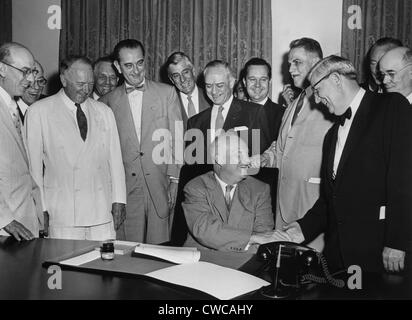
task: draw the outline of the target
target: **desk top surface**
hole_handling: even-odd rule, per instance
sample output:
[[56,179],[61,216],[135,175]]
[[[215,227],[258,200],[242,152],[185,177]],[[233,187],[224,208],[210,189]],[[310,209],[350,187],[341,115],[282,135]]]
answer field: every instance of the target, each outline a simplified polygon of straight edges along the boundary
[[[102,274],[67,270],[62,271],[62,290],[49,290],[48,283],[51,276],[42,265],[47,260],[72,254],[96,246],[97,242],[87,241],[49,239],[38,239],[28,242],[19,243],[11,238],[0,237],[0,300],[7,299],[37,299],[41,300],[64,299],[118,299],[187,300],[214,299],[209,295],[199,291],[158,281],[144,276],[139,276]],[[365,274],[363,278],[363,286],[362,290],[336,289],[325,286],[318,286],[305,291],[297,296],[290,298],[299,299],[412,299],[412,277],[401,277],[394,275],[373,275]],[[202,260],[254,274],[260,265],[251,254],[228,253],[211,251],[202,251]],[[258,294],[243,297],[249,299],[262,299]]]

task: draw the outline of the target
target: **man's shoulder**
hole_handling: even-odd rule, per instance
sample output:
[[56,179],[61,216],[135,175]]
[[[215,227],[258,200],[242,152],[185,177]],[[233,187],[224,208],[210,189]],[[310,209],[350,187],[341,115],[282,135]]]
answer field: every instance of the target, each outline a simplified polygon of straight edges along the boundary
[[124,85],[120,85],[108,93],[101,97],[98,101],[108,105],[118,98],[124,91]]
[[147,90],[149,91],[154,90],[158,92],[173,92],[177,94],[175,87],[168,84],[152,80],[148,79],[145,79],[146,87]]
[[60,93],[56,93],[56,94],[46,97],[37,101],[31,105],[28,109],[28,111],[34,110],[32,112],[34,111],[39,112],[45,111],[51,108],[54,108],[54,106],[57,100],[60,99]]
[[260,110],[261,105],[255,103],[237,99],[238,98],[233,97],[233,98],[231,106],[235,106],[239,107],[243,110],[247,111],[248,112],[258,112],[259,108]]
[[249,176],[241,182],[242,184],[252,191],[252,193],[257,193],[266,191],[269,187],[267,184],[251,176]]
[[187,193],[194,193],[192,192],[199,193],[203,193],[203,191],[207,189],[207,186],[210,186],[215,181],[214,172],[210,171],[206,173],[198,176],[194,178],[187,183],[184,188]]

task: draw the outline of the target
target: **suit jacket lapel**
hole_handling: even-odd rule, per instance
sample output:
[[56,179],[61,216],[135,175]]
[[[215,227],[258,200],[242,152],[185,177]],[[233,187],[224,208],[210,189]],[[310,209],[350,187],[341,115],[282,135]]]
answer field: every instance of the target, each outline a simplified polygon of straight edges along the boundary
[[187,127],[188,115],[187,117],[186,111],[184,107],[184,106],[181,95],[179,90],[176,89],[177,94],[179,99],[180,105],[180,109],[183,122],[184,126],[184,131],[186,131]]
[[[17,130],[14,125],[12,118],[8,109],[6,105],[1,101],[0,104],[0,113],[1,113],[0,117],[5,125],[11,133],[15,140],[18,145],[18,146],[21,151],[26,162],[28,162],[27,154],[26,153],[22,138],[17,131]],[[22,134],[24,134],[23,130],[23,126],[22,129]]]
[[209,103],[207,99],[203,90],[198,87],[198,95],[199,109],[199,113],[208,108],[211,107],[211,103]]
[[236,102],[235,98],[234,97],[230,107],[226,118],[223,126],[223,130],[227,131],[228,130],[235,127],[237,122],[241,115],[241,108]]
[[153,138],[145,135],[152,134],[152,130],[149,129],[155,125],[156,119],[156,115],[162,115],[158,110],[162,104],[157,102],[158,97],[154,91],[150,89],[150,80],[146,79],[145,82],[145,90],[143,94],[142,108],[141,119],[141,141],[149,141]]
[[118,118],[121,119],[122,125],[118,125],[119,131],[121,127],[124,132],[128,134],[131,139],[132,143],[134,143],[136,148],[135,150],[140,150],[140,142],[137,136],[133,117],[128,97],[126,93],[125,84],[118,88],[119,94],[118,99],[116,103],[119,115],[120,114]]
[[331,131],[332,136],[329,151],[329,155],[328,153],[326,168],[327,166],[327,181],[333,185],[333,167],[337,140],[339,125],[338,123],[335,123],[332,128]]
[[216,179],[213,172],[210,172],[207,174],[206,185],[209,190],[209,193],[211,197],[211,203],[220,216],[223,222],[227,224],[228,220],[229,213],[227,209],[226,204],[222,190],[220,185]]
[[353,150],[359,142],[367,125],[369,117],[369,113],[371,109],[371,105],[370,100],[373,96],[368,92],[366,92],[355,115],[347,138],[337,170],[336,177],[336,185],[338,185],[343,172],[345,168],[346,163]]

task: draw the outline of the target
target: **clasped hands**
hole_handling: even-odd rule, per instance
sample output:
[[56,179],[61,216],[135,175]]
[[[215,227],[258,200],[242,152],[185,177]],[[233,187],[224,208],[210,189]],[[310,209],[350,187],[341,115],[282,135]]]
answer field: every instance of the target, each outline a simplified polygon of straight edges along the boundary
[[304,241],[304,237],[300,227],[297,222],[293,222],[293,223],[286,225],[282,230],[278,229],[276,230],[252,234],[250,241],[252,243],[259,244],[263,244],[273,242],[286,241],[291,242],[300,243]]

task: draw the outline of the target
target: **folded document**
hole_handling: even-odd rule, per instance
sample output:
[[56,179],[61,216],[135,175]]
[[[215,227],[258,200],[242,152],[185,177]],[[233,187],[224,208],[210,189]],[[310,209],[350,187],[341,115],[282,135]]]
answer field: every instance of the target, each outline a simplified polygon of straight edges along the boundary
[[197,250],[197,248],[187,247],[172,247],[156,245],[138,243],[134,249],[134,253],[146,255],[158,258],[172,262],[177,264],[194,263],[199,261],[200,257],[200,251]]

